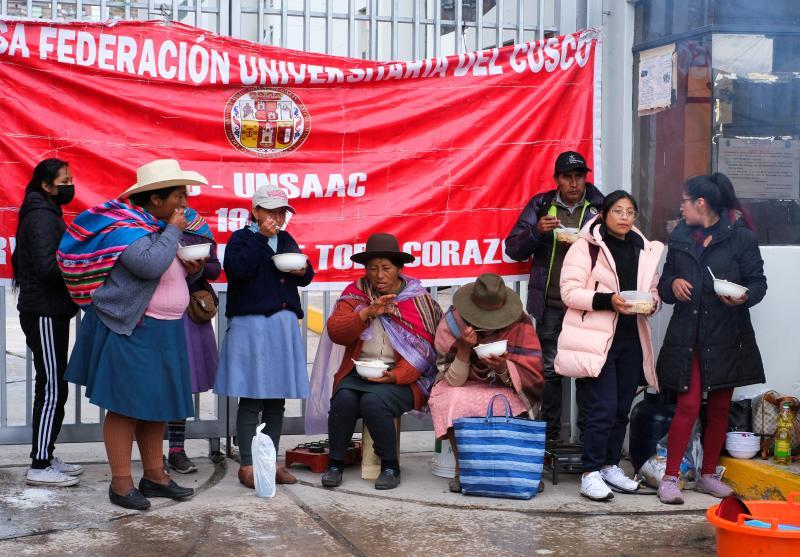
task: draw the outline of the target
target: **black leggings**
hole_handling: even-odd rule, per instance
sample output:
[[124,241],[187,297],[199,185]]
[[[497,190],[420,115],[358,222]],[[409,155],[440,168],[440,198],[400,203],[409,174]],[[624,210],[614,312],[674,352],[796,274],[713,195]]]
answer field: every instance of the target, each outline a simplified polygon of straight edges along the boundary
[[384,461],[397,461],[397,441],[394,420],[395,416],[378,395],[371,393],[342,388],[336,392],[331,401],[328,424],[330,447],[330,460],[343,462],[346,450],[351,440],[358,418],[362,418],[373,439],[375,452]]

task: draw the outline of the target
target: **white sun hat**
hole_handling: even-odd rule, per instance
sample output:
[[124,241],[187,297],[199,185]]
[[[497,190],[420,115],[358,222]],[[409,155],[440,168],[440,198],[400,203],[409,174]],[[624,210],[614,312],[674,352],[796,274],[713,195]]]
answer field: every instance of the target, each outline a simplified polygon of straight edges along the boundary
[[137,182],[123,193],[121,197],[128,197],[136,193],[150,191],[177,186],[200,185],[208,185],[208,181],[198,172],[182,170],[177,159],[158,159],[137,168]]

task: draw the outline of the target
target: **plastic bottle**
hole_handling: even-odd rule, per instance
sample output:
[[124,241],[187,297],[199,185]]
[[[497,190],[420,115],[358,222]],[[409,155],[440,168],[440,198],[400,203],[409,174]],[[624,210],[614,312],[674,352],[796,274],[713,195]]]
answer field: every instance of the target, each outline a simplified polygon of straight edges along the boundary
[[774,451],[774,462],[781,465],[791,465],[791,452],[793,429],[793,418],[791,408],[791,404],[783,401],[781,411],[778,418],[775,434]]

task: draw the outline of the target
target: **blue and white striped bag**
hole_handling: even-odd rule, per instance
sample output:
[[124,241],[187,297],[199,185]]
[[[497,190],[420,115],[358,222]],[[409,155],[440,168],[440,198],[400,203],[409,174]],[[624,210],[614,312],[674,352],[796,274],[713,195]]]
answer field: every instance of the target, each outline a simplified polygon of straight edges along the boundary
[[[537,494],[543,468],[546,432],[546,422],[535,421],[512,417],[508,399],[503,394],[497,394],[489,401],[486,417],[474,418],[459,418],[453,421],[457,446],[462,494],[521,499],[530,499]],[[504,417],[494,417],[493,412],[493,403],[499,396],[505,405]]]

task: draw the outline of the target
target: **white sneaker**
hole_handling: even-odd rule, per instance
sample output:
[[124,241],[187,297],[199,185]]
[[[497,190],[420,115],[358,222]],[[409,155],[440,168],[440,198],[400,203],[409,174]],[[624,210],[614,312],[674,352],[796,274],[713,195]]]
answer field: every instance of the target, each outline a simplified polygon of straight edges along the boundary
[[607,468],[603,468],[600,472],[602,478],[611,488],[628,493],[636,491],[639,487],[639,482],[636,481],[627,477],[622,469],[618,465],[614,465]]
[[83,467],[77,464],[71,464],[63,462],[60,458],[54,456],[51,460],[51,464],[52,468],[59,472],[71,476],[77,476],[83,473]]
[[45,469],[36,469],[30,468],[26,475],[26,482],[28,485],[41,486],[56,486],[63,487],[75,485],[80,481],[77,477],[70,476],[56,470],[51,465]]
[[598,470],[582,476],[580,495],[596,501],[603,501],[612,499],[614,496],[612,492],[606,484]]

